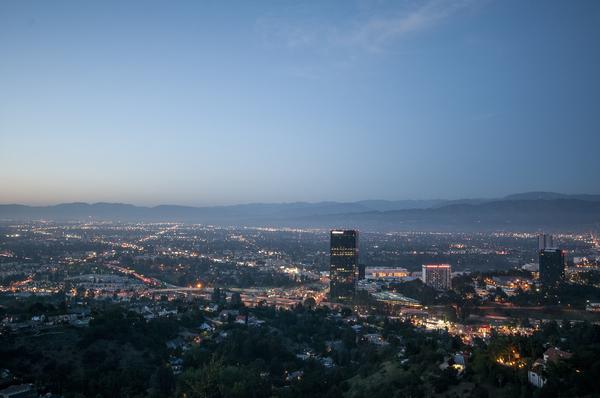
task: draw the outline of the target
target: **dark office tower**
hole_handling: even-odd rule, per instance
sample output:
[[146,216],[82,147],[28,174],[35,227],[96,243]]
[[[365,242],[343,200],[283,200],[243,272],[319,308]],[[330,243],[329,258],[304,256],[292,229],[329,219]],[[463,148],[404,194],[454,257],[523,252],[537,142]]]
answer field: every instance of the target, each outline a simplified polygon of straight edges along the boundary
[[348,300],[352,299],[356,290],[358,275],[358,231],[352,230],[332,230],[330,236],[330,298],[333,300]]
[[365,275],[366,267],[364,264],[359,264],[358,267],[358,280],[363,280],[365,279]]
[[543,287],[546,288],[552,288],[557,286],[563,278],[565,265],[565,255],[563,251],[559,249],[546,249],[539,252],[539,277]]

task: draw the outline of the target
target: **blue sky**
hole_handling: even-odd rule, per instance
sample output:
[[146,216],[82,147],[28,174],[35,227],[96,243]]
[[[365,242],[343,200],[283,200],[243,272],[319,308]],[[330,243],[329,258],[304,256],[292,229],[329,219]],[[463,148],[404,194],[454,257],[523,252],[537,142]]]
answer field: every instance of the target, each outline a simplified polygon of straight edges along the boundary
[[596,1],[438,0],[408,1],[214,1],[40,2],[7,0],[0,2],[0,203],[44,204],[71,201],[104,201],[148,204],[173,203],[195,205],[257,202],[431,198],[492,197],[540,189],[570,193],[600,193],[600,45],[600,2]]

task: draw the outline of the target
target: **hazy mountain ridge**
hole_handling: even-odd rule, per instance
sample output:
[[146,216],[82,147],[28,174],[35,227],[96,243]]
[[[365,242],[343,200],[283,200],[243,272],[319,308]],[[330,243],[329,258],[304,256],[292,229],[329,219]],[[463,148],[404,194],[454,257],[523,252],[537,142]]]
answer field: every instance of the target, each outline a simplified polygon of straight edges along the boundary
[[546,200],[569,199],[574,199],[586,201],[600,201],[600,195],[594,194],[566,194],[551,192],[540,192],[531,192],[508,195],[502,199],[509,200]]
[[600,195],[569,195],[533,192],[508,196],[502,199],[482,199],[411,201],[395,201],[369,200],[345,203],[335,202],[323,202],[311,203],[303,202],[270,204],[266,203],[246,204],[227,206],[197,207],[173,205],[163,205],[148,207],[117,203],[68,203],[49,206],[29,206],[16,204],[0,205],[0,220],[22,220],[43,219],[61,221],[77,221],[88,220],[132,222],[136,221],[157,222],[185,222],[220,225],[238,225],[257,226],[264,225],[327,228],[335,226],[356,227],[368,230],[500,230],[558,229],[581,230],[600,229]]

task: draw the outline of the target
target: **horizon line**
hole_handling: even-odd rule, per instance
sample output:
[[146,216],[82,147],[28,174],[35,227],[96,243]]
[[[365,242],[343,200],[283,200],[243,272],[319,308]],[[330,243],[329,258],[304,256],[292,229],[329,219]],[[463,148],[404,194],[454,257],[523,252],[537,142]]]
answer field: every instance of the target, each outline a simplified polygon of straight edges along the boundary
[[411,202],[445,201],[449,202],[453,201],[470,200],[496,200],[505,199],[509,196],[531,194],[553,194],[569,196],[577,196],[590,195],[588,196],[600,195],[600,193],[567,193],[551,191],[526,191],[492,197],[462,197],[455,199],[444,198],[414,199],[365,199],[351,200],[347,201],[343,200],[289,201],[276,201],[270,202],[266,201],[244,202],[221,204],[207,204],[201,205],[169,203],[160,203],[152,205],[121,201],[82,201],[76,200],[39,204],[35,204],[31,202],[1,202],[0,206],[49,207],[63,205],[98,205],[102,204],[107,205],[124,205],[138,207],[153,208],[163,206],[171,206],[197,208],[224,207],[259,205],[279,205],[302,204],[322,204],[326,203],[345,204],[354,204],[364,202],[376,201],[385,202],[400,202],[404,201]]

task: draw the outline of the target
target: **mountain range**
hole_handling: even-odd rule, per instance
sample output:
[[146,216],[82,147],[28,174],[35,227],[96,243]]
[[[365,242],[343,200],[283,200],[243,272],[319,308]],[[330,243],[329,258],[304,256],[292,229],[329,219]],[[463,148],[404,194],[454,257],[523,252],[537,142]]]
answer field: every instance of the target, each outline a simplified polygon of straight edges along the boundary
[[571,195],[548,192],[530,192],[511,195],[494,199],[433,200],[366,200],[354,202],[280,203],[269,204],[263,203],[222,206],[196,207],[172,205],[163,205],[148,207],[117,203],[70,203],[47,206],[31,206],[15,204],[0,205],[0,220],[24,221],[31,220],[78,221],[88,220],[126,222],[181,222],[220,225],[320,228],[346,227],[380,231],[469,231],[514,230],[579,231],[600,230],[600,195]]

